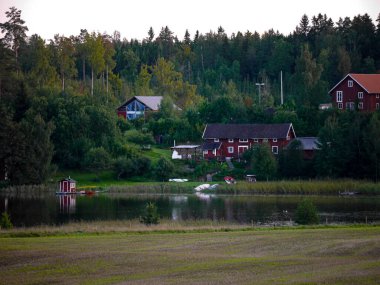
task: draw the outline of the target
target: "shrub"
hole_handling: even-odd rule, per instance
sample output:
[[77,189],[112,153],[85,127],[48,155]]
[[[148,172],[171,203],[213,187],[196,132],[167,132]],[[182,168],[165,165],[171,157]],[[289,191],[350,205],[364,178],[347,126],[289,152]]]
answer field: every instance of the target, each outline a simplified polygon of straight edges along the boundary
[[102,147],[97,147],[99,148],[91,148],[88,152],[85,159],[85,167],[92,170],[97,171],[109,168],[109,167],[111,163],[111,157],[107,151]]
[[125,132],[125,137],[127,141],[140,145],[145,145],[154,144],[154,139],[151,133],[146,133],[140,132],[137,130],[133,129]]
[[117,177],[118,179],[131,177],[137,175],[143,175],[149,172],[151,166],[151,162],[148,158],[141,156],[137,156],[130,158],[126,156],[122,156],[115,160],[113,167],[114,171],[117,173]]
[[167,159],[162,157],[157,162],[154,168],[154,172],[157,178],[162,181],[165,181],[169,179],[173,173],[175,168],[172,162]]
[[145,209],[145,215],[140,218],[140,222],[143,223],[148,226],[152,224],[158,224],[159,222],[159,216],[157,212],[157,208],[155,204],[151,202],[148,202]]
[[9,229],[13,228],[13,224],[11,222],[10,217],[7,212],[3,212],[1,218],[0,223],[0,227],[4,229]]
[[295,221],[299,224],[318,224],[319,222],[319,218],[316,207],[314,205],[311,201],[307,199],[303,199],[298,205],[296,211],[295,217]]

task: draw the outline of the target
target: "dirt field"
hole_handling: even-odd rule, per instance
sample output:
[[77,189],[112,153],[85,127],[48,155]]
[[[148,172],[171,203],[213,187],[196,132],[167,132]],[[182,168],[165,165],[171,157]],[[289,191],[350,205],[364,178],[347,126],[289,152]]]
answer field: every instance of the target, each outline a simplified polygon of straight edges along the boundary
[[49,237],[25,238],[16,238],[0,237],[0,284],[180,284],[380,284],[380,227],[348,228],[316,229],[241,231],[206,233],[162,233],[126,234],[120,233],[91,235],[87,234]]

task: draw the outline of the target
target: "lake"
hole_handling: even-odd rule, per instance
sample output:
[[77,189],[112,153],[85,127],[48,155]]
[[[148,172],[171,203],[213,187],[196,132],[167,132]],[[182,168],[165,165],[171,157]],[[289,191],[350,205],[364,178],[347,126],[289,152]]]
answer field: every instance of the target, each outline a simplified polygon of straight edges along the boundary
[[[52,194],[39,195],[32,197],[20,195],[14,196],[0,196],[0,212],[6,211],[10,214],[12,223],[18,227],[23,226],[27,227],[37,225],[58,225],[72,221],[115,220],[124,220],[137,219],[144,214],[145,207],[148,202],[154,202],[157,206],[159,214],[162,218],[174,220],[203,219],[217,221],[225,221],[235,223],[246,223],[265,224],[275,222],[284,222],[292,220],[298,204],[304,197],[291,195],[283,196],[268,195],[264,196],[256,195],[251,196],[229,195],[209,195],[203,194],[181,195],[158,195],[112,194],[108,193],[91,196],[72,195],[68,196],[56,196]],[[354,196],[349,197],[329,196],[307,196],[316,205],[322,223],[368,223],[380,221],[380,197]]]

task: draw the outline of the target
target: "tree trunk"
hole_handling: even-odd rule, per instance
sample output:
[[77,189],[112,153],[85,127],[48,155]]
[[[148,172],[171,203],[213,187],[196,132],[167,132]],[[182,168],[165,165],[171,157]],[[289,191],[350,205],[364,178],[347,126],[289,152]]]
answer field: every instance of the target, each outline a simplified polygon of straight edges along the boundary
[[94,82],[94,74],[93,69],[92,67],[91,74],[91,96],[93,96]]
[[106,67],[106,93],[108,96],[108,64]]
[[82,68],[82,72],[83,82],[85,82],[85,59],[83,59]]
[[63,73],[62,75],[62,91],[66,90],[65,89],[65,77]]

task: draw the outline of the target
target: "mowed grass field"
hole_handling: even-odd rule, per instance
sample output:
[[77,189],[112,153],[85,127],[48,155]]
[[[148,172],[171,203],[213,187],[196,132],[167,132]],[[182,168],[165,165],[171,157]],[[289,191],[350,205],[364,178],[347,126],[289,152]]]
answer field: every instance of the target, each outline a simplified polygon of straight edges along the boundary
[[257,230],[223,232],[177,233],[157,233],[153,232],[139,233],[79,234],[63,236],[17,238],[0,236],[0,284],[7,284],[356,284],[380,284],[380,226],[372,227],[354,227],[307,229]]

